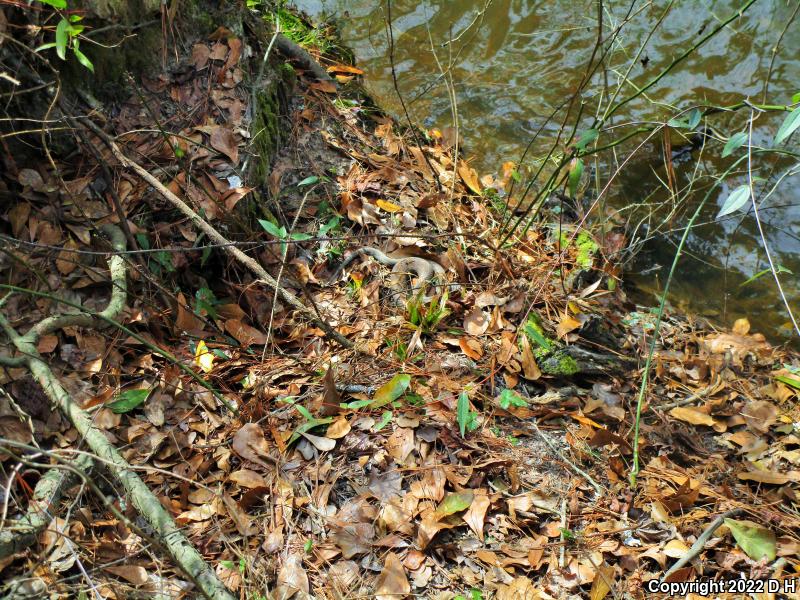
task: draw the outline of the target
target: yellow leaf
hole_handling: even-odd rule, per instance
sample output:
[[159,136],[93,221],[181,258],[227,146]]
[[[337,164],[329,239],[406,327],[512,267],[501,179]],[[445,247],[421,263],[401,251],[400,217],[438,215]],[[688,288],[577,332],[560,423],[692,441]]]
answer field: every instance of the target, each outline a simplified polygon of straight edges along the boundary
[[402,206],[393,203],[382,199],[377,199],[376,203],[378,207],[388,212],[393,213],[399,212],[403,210]]
[[194,359],[195,363],[203,372],[208,373],[213,369],[213,364],[215,357],[209,350],[204,341],[200,341],[197,345]]

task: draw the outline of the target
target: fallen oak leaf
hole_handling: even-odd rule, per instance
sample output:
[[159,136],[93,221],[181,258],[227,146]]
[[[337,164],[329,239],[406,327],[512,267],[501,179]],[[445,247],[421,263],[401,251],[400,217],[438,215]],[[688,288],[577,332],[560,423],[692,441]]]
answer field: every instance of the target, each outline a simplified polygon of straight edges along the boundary
[[375,598],[378,600],[397,600],[405,597],[409,595],[411,591],[411,587],[402,564],[398,556],[393,552],[389,552],[386,557],[382,571],[378,576],[375,582]]
[[484,538],[484,524],[486,512],[491,504],[491,501],[485,489],[479,489],[474,491],[474,497],[467,511],[463,517],[464,520],[470,528],[476,535],[479,541],[483,542]]
[[302,559],[298,553],[291,553],[285,560],[278,573],[277,582],[277,587],[274,597],[283,600],[287,600],[299,592],[307,595],[309,591],[309,583],[308,576],[302,565]]
[[[249,423],[240,428],[237,432],[234,437],[232,445],[234,451],[242,458],[266,468],[270,468],[277,461],[269,455],[269,446],[261,429],[256,423]],[[272,465],[264,460],[262,459],[268,459]]]

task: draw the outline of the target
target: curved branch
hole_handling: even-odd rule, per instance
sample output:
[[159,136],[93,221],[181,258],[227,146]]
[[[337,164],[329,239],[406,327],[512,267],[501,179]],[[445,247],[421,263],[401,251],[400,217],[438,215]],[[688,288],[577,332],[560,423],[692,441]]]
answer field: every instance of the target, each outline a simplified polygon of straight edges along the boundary
[[114,253],[108,260],[111,277],[112,287],[111,298],[106,308],[95,316],[87,313],[54,315],[41,321],[32,327],[23,337],[25,341],[35,345],[40,337],[69,326],[94,327],[105,325],[105,321],[116,318],[123,308],[127,297],[126,267],[125,262],[121,254],[126,250],[126,240],[121,230],[114,225],[104,225],[101,229],[110,239]]
[[[139,514],[146,519],[163,543],[174,562],[198,587],[201,594],[210,600],[234,600],[233,596],[217,577],[212,569],[180,530],[157,498],[103,433],[94,426],[91,416],[74,402],[37,350],[35,341],[42,333],[55,330],[57,324],[93,324],[97,322],[92,315],[60,315],[44,321],[24,335],[19,335],[10,325],[4,315],[0,314],[0,326],[5,330],[14,346],[25,357],[25,362],[33,377],[41,386],[48,397],[67,417],[90,449],[101,460],[109,465],[109,471],[125,490],[132,504]],[[125,271],[123,259],[117,254],[109,259],[114,289],[109,305],[97,317],[104,322],[111,320],[120,312],[125,302]],[[122,242],[121,250],[125,251],[125,240],[120,230],[114,226],[106,231],[111,235],[113,243]]]
[[[43,475],[35,487],[34,494],[29,503],[25,516],[15,521],[10,521],[0,532],[0,558],[4,558],[24,550],[35,543],[40,533],[47,527],[54,517],[53,513],[66,489],[70,487],[77,481],[78,477],[74,471],[68,471],[53,468]],[[76,471],[89,472],[93,466],[93,462],[90,456],[86,454],[79,454],[72,463]]]

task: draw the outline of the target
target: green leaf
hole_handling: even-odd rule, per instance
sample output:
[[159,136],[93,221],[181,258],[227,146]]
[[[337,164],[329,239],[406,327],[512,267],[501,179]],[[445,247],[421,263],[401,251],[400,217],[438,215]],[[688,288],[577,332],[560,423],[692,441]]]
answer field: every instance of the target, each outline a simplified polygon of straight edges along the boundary
[[595,129],[590,129],[583,132],[577,142],[575,146],[577,150],[582,151],[590,144],[596,140],[599,136],[599,131]]
[[778,130],[775,137],[774,145],[778,145],[781,143],[794,133],[800,126],[800,107],[797,107],[788,115]]
[[387,410],[382,413],[382,417],[380,421],[373,427],[373,432],[377,432],[384,428],[391,420],[393,416],[393,412]]
[[304,405],[296,404],[294,406],[303,417],[308,421],[313,421],[315,420],[313,416],[308,409],[303,406]]
[[69,20],[71,23],[75,23],[79,22],[83,20],[83,15],[73,14],[69,16]]
[[466,391],[462,391],[458,398],[457,405],[457,420],[461,436],[463,438],[465,434],[466,428],[471,416],[468,393]]
[[695,129],[699,125],[702,115],[702,114],[699,108],[694,108],[690,113],[687,121],[687,125],[688,129]]
[[[739,285],[739,287],[743,287],[765,275],[772,272],[772,268],[767,268],[758,272]],[[777,265],[775,269],[776,273],[780,273],[793,274],[793,272],[787,268],[781,265]]]
[[728,156],[741,146],[747,141],[748,137],[747,133],[743,132],[738,132],[729,138],[724,147],[722,153],[723,158]]
[[310,420],[303,423],[295,429],[286,444],[293,444],[303,434],[319,426],[329,424],[334,421],[333,417],[327,417],[325,418],[319,418]]
[[304,544],[304,552],[308,554],[312,552],[313,546],[313,541],[312,539],[308,539]]
[[584,164],[582,158],[577,158],[573,160],[573,164],[569,171],[568,180],[569,190],[571,199],[575,197],[584,169]]
[[792,96],[791,103],[793,104],[800,103],[800,91]]
[[150,389],[131,389],[117,395],[117,400],[108,404],[107,407],[117,414],[126,413],[132,410],[145,402],[151,391]]
[[753,522],[744,520],[738,521],[726,518],[724,521],[729,528],[734,538],[739,546],[752,560],[758,561],[765,557],[770,562],[776,559],[776,535],[770,530],[762,527],[758,524]]
[[65,19],[61,19],[56,29],[56,50],[58,57],[62,60],[66,60],[66,53],[68,41],[68,34],[69,22]]
[[750,189],[748,185],[741,185],[732,191],[731,193],[725,201],[716,218],[718,219],[723,216],[730,214],[744,206],[750,200]]
[[273,236],[279,239],[284,239],[286,236],[286,231],[284,227],[279,227],[270,221],[262,219],[258,219],[258,221],[264,230]]
[[33,51],[38,53],[38,52],[52,48],[56,47],[56,43],[54,42],[49,42],[51,43],[46,43],[38,47]]
[[358,400],[347,403],[341,403],[340,406],[345,409],[352,410],[356,410],[368,406],[372,403],[372,400],[366,399],[368,400]]
[[392,379],[377,390],[370,405],[371,408],[378,408],[390,403],[400,397],[406,390],[409,386],[411,381],[411,375],[407,374],[397,374]]
[[796,389],[800,389],[800,380],[782,375],[776,375],[775,378],[777,380]]
[[41,3],[52,7],[58,9],[66,9],[67,4],[66,0],[40,0]]
[[524,331],[528,336],[537,346],[547,351],[551,350],[551,345],[548,339],[544,336],[535,320],[530,318],[524,327]]
[[505,410],[512,406],[517,407],[527,407],[527,401],[514,391],[508,388],[503,390],[498,398],[499,405]]
[[313,236],[309,234],[305,233],[293,233],[290,235],[290,239],[298,241],[303,241],[308,240],[313,238]]
[[676,117],[669,120],[667,124],[671,127],[678,129],[692,129],[696,128],[700,121],[703,113],[697,108],[693,108],[689,113],[686,118],[682,119]]
[[310,176],[300,181],[297,185],[297,187],[301,187],[314,184],[318,182],[319,182],[320,178],[317,176]]
[[448,494],[434,512],[435,517],[440,518],[448,516],[457,512],[460,512],[468,509],[472,503],[475,494],[469,490]]

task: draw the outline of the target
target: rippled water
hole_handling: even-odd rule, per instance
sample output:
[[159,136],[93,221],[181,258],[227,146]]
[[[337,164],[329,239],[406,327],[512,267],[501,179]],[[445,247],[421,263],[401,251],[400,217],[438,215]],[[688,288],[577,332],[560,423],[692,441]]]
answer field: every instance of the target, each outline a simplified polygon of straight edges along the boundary
[[[481,174],[499,171],[503,161],[516,160],[550,114],[570,96],[582,78],[597,40],[598,2],[593,1],[472,0],[397,0],[391,4],[396,66],[400,88],[415,121],[442,129],[454,126],[446,82],[451,77],[456,93],[460,135],[468,157]],[[641,97],[623,107],[609,124],[668,120],[679,111],[698,105],[731,105],[747,98],[761,103],[767,72],[772,72],[765,102],[784,105],[800,90],[800,19],[790,25],[799,0],[757,0],[751,7]],[[713,194],[701,221],[690,237],[689,252],[681,261],[670,298],[673,303],[725,324],[747,315],[755,328],[778,340],[792,335],[787,312],[770,274],[744,286],[745,280],[768,266],[754,217],[742,211],[718,223],[713,219],[730,191],[748,180],[743,172],[736,172]],[[710,142],[703,148],[676,158],[674,166],[677,189],[694,180],[688,202],[669,214],[674,202],[663,184],[667,179],[661,135],[640,147],[641,135],[633,143],[623,144],[594,164],[601,188],[611,179],[611,185],[595,216],[599,220],[621,209],[620,217],[642,225],[634,231],[640,238],[657,228],[665,232],[648,242],[626,275],[644,291],[641,301],[655,304],[688,214],[733,158],[720,158],[722,143]],[[609,56],[584,95],[586,117],[580,125],[587,128],[598,105],[606,105],[622,77],[630,70],[620,98],[651,80],[681,54],[747,2],[743,0],[652,2],[602,2],[604,38],[625,20],[621,32],[610,45]],[[366,85],[379,104],[400,115],[402,111],[393,88],[387,48],[386,2],[359,0],[298,0],[297,6],[315,17],[333,16],[346,44],[355,51],[359,65],[367,71]],[[800,268],[800,177],[790,174],[760,206],[766,240],[776,262],[794,273],[780,276],[790,305],[797,312]],[[726,136],[744,129],[750,113],[747,109],[713,116],[705,123]],[[785,115],[769,113],[759,116],[753,125],[753,143],[768,145]],[[795,163],[789,160],[755,159],[753,173],[773,183]],[[547,125],[528,156],[542,158],[560,123]],[[614,134],[605,131],[600,141],[608,144]],[[672,134],[673,151],[681,141]],[[772,51],[782,36],[770,68]],[[790,140],[789,148],[798,149],[798,141]]]

